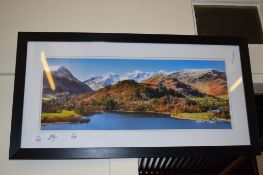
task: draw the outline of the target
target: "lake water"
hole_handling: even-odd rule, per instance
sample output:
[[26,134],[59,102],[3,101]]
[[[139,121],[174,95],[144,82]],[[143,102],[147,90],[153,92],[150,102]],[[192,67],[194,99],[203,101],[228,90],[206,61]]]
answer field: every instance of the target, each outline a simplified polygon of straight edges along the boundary
[[164,115],[158,114],[132,113],[102,113],[100,114],[95,114],[89,117],[91,121],[87,123],[69,124],[50,124],[45,126],[41,126],[41,130],[138,130],[153,129],[151,130],[158,129],[231,129],[231,122],[206,122],[187,120],[183,120],[162,116]]

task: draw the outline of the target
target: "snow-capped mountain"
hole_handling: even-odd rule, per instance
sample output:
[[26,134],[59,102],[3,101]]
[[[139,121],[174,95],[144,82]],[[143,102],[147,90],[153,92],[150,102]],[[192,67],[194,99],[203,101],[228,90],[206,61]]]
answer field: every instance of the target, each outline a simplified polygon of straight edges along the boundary
[[187,69],[189,70],[184,70],[180,72],[176,72],[172,74],[168,75],[169,78],[179,80],[179,81],[197,89],[201,92],[203,92],[210,95],[218,96],[223,95],[227,95],[228,91],[227,90],[227,84],[226,73],[218,70],[212,69]]
[[137,70],[136,70],[132,72],[129,72],[123,75],[119,75],[112,73],[107,74],[103,76],[99,76],[93,77],[83,82],[85,83],[94,90],[97,90],[109,85],[113,85],[119,82],[119,81],[128,80],[133,80],[137,82],[141,82],[153,75],[155,73],[149,72],[144,72]]
[[120,76],[112,73],[110,73],[103,76],[100,76],[92,77],[89,79],[83,82],[86,84],[91,88],[94,90],[97,90],[102,88],[106,86],[116,84],[119,80],[120,82]]
[[66,67],[62,66],[57,66],[56,68],[52,67],[51,70],[51,72],[55,86],[55,89],[51,89],[50,84],[45,73],[43,73],[43,95],[58,94],[58,93],[63,94],[63,93],[68,94],[75,94],[88,93],[93,91],[90,87],[81,81],[76,78]]
[[162,70],[160,70],[153,75],[168,75],[174,73],[173,71],[170,72]]
[[79,80],[73,76],[71,72],[65,67],[63,66],[59,66],[61,67],[57,67],[55,70],[55,68],[51,69],[52,73],[52,75],[60,78],[67,78],[69,80],[79,82]]
[[183,73],[206,73],[214,71],[214,69],[184,69],[180,72]]
[[129,73],[124,74],[126,75],[121,76],[120,80],[133,80],[140,83],[141,82],[153,75],[155,73],[149,72],[144,72],[137,70],[134,71]]
[[186,69],[180,72],[174,73],[175,75],[178,74],[180,79],[184,79],[184,78],[188,79],[189,77],[193,80],[200,81],[201,78],[204,77],[215,78],[220,77],[222,79],[226,80],[226,78],[225,73],[221,72],[217,70],[211,69]]
[[94,90],[97,90],[105,87],[106,86],[113,85],[119,82],[119,81],[128,80],[133,80],[139,83],[143,82],[145,80],[149,79],[150,77],[157,76],[166,76],[176,74],[180,74],[180,76],[193,77],[198,77],[204,74],[213,74],[215,70],[211,69],[186,69],[184,70],[179,72],[171,71],[171,72],[163,70],[160,70],[156,72],[145,72],[138,70],[134,70],[136,71],[126,73],[122,75],[118,75],[113,73],[111,73],[101,76],[92,77],[85,81],[83,82],[86,84],[91,88]]

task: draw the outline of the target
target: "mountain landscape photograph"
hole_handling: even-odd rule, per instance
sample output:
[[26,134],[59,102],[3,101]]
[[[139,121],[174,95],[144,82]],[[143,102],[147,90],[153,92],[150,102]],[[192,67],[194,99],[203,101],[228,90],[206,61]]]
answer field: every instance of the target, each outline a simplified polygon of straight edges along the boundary
[[70,58],[47,58],[48,69],[43,71],[42,101],[41,124],[41,130],[148,130],[171,129],[232,129],[231,121],[227,81],[225,63],[223,60],[188,60],[182,59],[178,60],[152,59],[120,59]]

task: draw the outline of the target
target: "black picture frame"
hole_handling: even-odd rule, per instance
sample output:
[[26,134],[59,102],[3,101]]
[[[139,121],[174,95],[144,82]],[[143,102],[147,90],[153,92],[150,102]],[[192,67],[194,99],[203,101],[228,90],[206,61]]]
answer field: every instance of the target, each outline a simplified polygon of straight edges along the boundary
[[[17,51],[15,75],[11,129],[9,159],[80,159],[115,158],[126,158],[149,157],[185,156],[210,155],[238,155],[259,154],[260,152],[258,140],[258,131],[254,98],[253,93],[253,87],[250,63],[249,58],[248,44],[245,38],[237,37],[221,37],[199,36],[168,35],[142,34],[93,33],[82,33],[28,32],[19,32],[18,35]],[[27,67],[26,68],[28,41],[49,42],[106,42],[129,43],[146,43],[169,44],[224,45],[234,45],[239,47],[243,78],[248,122],[249,127],[250,145],[220,146],[197,146],[175,147],[116,147],[82,148],[21,148],[21,139],[23,115],[23,111],[25,87],[25,78]]]

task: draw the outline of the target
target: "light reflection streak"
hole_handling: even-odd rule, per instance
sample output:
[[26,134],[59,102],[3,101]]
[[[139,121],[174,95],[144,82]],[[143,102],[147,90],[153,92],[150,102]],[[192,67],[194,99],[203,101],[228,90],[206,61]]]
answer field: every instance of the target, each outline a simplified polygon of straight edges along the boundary
[[57,89],[56,88],[53,77],[47,62],[45,53],[44,52],[43,50],[41,53],[41,62],[43,66],[43,68],[47,77],[47,79],[49,83],[51,89],[53,90]]
[[230,92],[232,92],[241,84],[243,80],[242,81],[242,77],[239,77],[230,87]]

